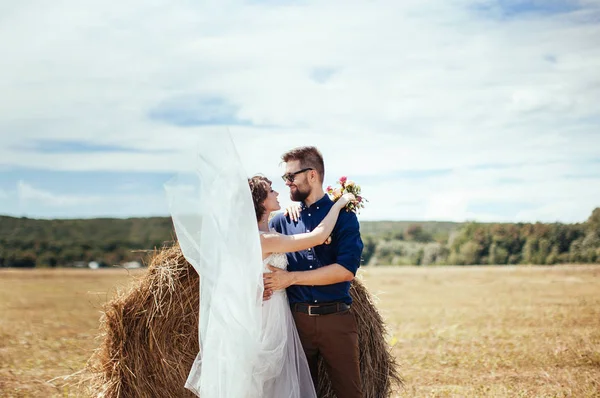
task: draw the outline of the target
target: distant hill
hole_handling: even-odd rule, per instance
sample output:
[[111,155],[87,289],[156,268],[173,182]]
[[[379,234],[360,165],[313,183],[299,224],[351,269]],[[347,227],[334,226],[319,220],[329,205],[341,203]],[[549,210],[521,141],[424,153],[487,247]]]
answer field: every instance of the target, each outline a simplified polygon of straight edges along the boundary
[[382,236],[406,231],[409,227],[417,225],[422,227],[424,231],[429,233],[434,236],[438,236],[441,238],[447,238],[451,232],[458,230],[464,223],[451,222],[429,221],[364,221],[360,223],[361,225],[361,233],[368,235]]
[[106,218],[90,219],[44,220],[0,216],[0,266],[66,266],[79,261],[97,261],[110,264],[143,259],[144,254],[135,251],[144,250],[151,250],[173,240],[174,235],[170,218],[163,217],[119,219]]
[[[548,264],[570,262],[600,262],[600,208],[596,208],[586,223],[581,224],[471,223],[403,221],[361,221],[361,232],[365,246],[363,253],[363,264],[429,265],[434,264]],[[93,219],[46,220],[0,216],[0,267],[49,267],[70,266],[93,261],[106,265],[120,264],[130,261],[143,261],[149,251],[173,242],[175,236],[170,217],[131,218],[127,219],[99,218]]]
[[[153,242],[167,240],[171,240],[174,235],[170,217],[126,218],[56,219],[36,219],[21,217],[0,216],[0,239],[39,240],[55,239],[59,240],[66,239],[80,240],[86,237],[99,241],[112,240],[118,240],[138,242]],[[405,231],[410,225],[421,225],[425,231],[432,233],[441,232],[448,233],[457,229],[463,224],[452,222],[420,221],[361,221],[361,233],[371,235],[381,235]]]
[[[131,218],[61,219],[49,220],[0,216],[0,266],[32,267],[37,266],[67,266],[76,262],[97,261],[109,264],[121,263],[127,261],[140,261],[145,257],[143,251],[158,248],[174,240],[175,236],[170,217]],[[450,232],[457,229],[461,224],[453,223],[392,221],[363,221],[361,225],[361,235],[375,238],[400,236],[410,225],[421,225],[425,231],[447,237]]]
[[[91,239],[98,241],[114,240],[144,243],[155,243],[173,239],[174,234],[170,217],[128,218],[56,219],[45,219],[19,218],[7,216],[0,216],[0,239],[33,240],[43,240],[54,239],[59,240],[68,239],[77,241]],[[463,224],[452,222],[422,221],[361,221],[361,233],[376,236],[402,232],[412,225],[420,225],[424,230],[433,234],[438,233],[449,233],[458,229]]]

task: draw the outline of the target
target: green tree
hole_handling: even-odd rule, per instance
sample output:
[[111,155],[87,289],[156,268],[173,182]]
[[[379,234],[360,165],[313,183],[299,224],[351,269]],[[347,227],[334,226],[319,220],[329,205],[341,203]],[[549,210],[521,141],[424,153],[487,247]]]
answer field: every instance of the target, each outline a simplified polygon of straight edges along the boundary
[[538,247],[537,243],[537,239],[533,237],[528,237],[523,248],[522,259],[523,264],[534,264],[536,260],[535,257]]
[[593,231],[591,232],[596,232],[597,235],[600,235],[600,207],[596,208],[595,208],[590,216],[587,221],[587,228],[588,232]]
[[488,263],[491,265],[507,264],[509,255],[507,250],[494,242],[490,247],[488,259]]
[[551,249],[550,254],[546,257],[546,261],[545,264],[551,265],[556,264],[560,262],[560,258],[559,247],[558,245],[554,245]]
[[425,249],[421,248],[412,256],[411,261],[412,259],[412,264],[417,265],[422,265],[424,256],[424,250]]
[[551,244],[549,240],[545,238],[543,238],[539,240],[538,248],[537,252],[535,256],[535,264],[546,264],[546,259],[547,257],[550,253],[551,248]]
[[362,256],[362,262],[364,265],[368,265],[375,252],[375,251],[377,244],[376,240],[372,235],[368,235],[362,238],[364,246]]
[[573,263],[581,262],[582,261],[584,257],[582,251],[582,244],[583,238],[578,238],[571,243],[569,251],[569,261]]
[[472,241],[468,241],[461,246],[458,253],[457,264],[460,265],[473,265],[481,263],[481,250],[478,244]]
[[406,230],[404,234],[405,240],[418,242],[425,243],[433,241],[433,235],[430,233],[424,230],[422,226],[417,224],[411,224]]

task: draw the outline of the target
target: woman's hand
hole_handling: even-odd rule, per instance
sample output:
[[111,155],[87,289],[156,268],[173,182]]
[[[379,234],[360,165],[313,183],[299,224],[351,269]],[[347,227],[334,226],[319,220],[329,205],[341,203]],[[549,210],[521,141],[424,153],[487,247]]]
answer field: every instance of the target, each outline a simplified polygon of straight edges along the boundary
[[268,268],[273,272],[263,274],[264,288],[272,292],[284,289],[292,285],[293,283],[292,273],[282,269],[269,265],[268,264]]
[[356,198],[354,194],[350,193],[347,193],[343,195],[342,196],[338,201],[338,202],[342,202],[342,206],[346,206],[348,203],[355,202],[356,200]]
[[291,221],[296,222],[299,220],[301,207],[299,203],[294,203],[289,206],[285,209],[284,216],[289,216],[291,220]]
[[[272,296],[273,292],[271,290],[265,289],[263,291],[263,301],[268,301]],[[264,281],[263,282],[264,284]]]

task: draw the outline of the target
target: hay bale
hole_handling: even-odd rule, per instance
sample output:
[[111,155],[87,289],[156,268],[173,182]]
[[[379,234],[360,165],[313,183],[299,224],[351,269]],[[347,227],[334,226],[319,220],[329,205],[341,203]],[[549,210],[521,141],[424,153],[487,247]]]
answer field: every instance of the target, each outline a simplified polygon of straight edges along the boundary
[[102,343],[88,363],[88,370],[91,374],[92,390],[95,396],[111,398],[124,397],[196,397],[183,386],[198,349],[199,276],[183,256],[178,246],[155,252],[144,275],[129,291],[120,293],[105,305],[100,324]]
[[[195,397],[183,386],[198,350],[199,277],[176,245],[156,252],[150,262],[147,272],[129,291],[121,293],[105,305],[104,312],[100,322],[101,344],[88,363],[87,383],[93,396],[110,398],[133,397]],[[356,279],[352,284],[351,293],[354,301],[353,310],[357,317],[361,350],[361,370],[366,397],[379,398],[389,396],[393,385],[401,383],[393,356],[389,352],[385,339],[384,324],[372,301],[371,297],[363,285]],[[319,396],[334,398],[329,379],[321,362]]]

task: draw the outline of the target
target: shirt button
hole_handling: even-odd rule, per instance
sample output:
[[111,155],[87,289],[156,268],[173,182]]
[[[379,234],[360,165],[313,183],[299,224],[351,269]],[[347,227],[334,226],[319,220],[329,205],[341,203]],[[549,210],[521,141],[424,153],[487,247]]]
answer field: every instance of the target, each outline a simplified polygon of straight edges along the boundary
[[311,251],[311,248],[306,249],[309,251]]
[[309,266],[310,269],[312,269],[312,266]]
[[317,211],[319,208],[320,207],[317,207]]
[[314,300],[315,303],[317,303],[317,300]]
[[310,217],[311,215],[309,212],[308,216]]

